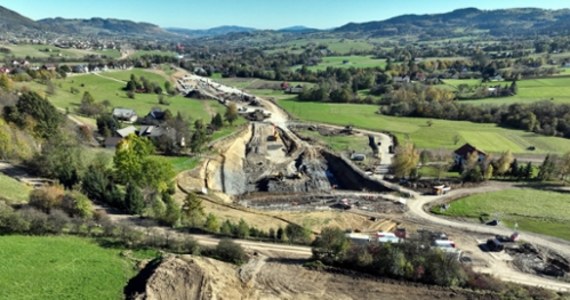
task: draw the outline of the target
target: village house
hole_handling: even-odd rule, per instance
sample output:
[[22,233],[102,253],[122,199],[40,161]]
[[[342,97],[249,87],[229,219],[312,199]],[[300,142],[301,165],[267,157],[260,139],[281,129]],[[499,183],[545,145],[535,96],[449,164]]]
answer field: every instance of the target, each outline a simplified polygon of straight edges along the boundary
[[473,146],[468,143],[467,143],[462,146],[456,150],[454,152],[454,159],[455,165],[460,166],[464,164],[467,160],[469,155],[473,153],[474,152],[478,154],[478,162],[482,162],[486,159],[487,155],[485,152]]
[[293,87],[287,87],[289,88],[285,89],[285,93],[292,94],[299,94],[303,93],[304,89],[304,87],[300,85],[297,85]]
[[395,83],[410,83],[410,77],[406,75],[407,76],[394,76],[392,80],[394,84]]
[[167,113],[161,109],[159,108],[153,108],[140,122],[141,124],[150,125],[157,125],[167,120]]
[[124,138],[132,134],[136,134],[138,130],[137,129],[137,128],[133,126],[129,126],[124,128],[116,130],[116,135],[122,138]]
[[141,127],[138,131],[138,135],[143,137],[147,137],[154,141],[158,140],[164,137],[166,137],[171,140],[178,144],[179,146],[184,147],[186,146],[186,142],[184,137],[181,137],[178,141],[177,138],[176,130],[167,126],[163,126],[161,125],[157,126],[153,125],[146,125]]
[[123,108],[115,108],[112,113],[113,117],[114,117],[118,120],[128,122],[136,122],[138,118],[138,117],[135,111],[131,109]]

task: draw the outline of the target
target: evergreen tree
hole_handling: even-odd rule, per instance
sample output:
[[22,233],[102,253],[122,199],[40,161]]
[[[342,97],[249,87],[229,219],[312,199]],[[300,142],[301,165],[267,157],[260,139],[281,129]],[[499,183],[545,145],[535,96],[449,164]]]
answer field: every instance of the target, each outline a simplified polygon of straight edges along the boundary
[[517,159],[514,159],[510,166],[510,176],[516,179],[519,179],[521,176],[519,172],[519,167]]
[[171,195],[167,193],[163,193],[162,196],[162,202],[165,204],[166,208],[165,214],[163,218],[162,219],[163,222],[171,226],[175,226],[179,222],[181,215],[181,210],[179,206],[174,200]]
[[124,202],[127,209],[129,213],[139,215],[143,212],[145,206],[144,203],[144,199],[142,193],[138,187],[132,183],[127,184],[125,197]]
[[224,235],[232,235],[232,230],[233,226],[229,220],[227,220],[223,222],[220,228],[220,233]]
[[530,162],[528,162],[524,170],[524,176],[526,180],[528,180],[532,179],[533,173],[532,163]]
[[250,230],[250,229],[247,223],[242,219],[241,218],[236,229],[235,235],[240,238],[246,238],[249,236]]
[[549,154],[545,157],[545,158],[542,164],[539,169],[539,171],[538,178],[542,181],[551,180],[555,173],[556,173],[556,169],[555,158]]
[[197,197],[195,193],[189,193],[184,200],[182,207],[182,211],[186,220],[191,226],[195,227],[201,224],[202,219],[204,216],[204,211],[202,205],[202,200]]
[[218,130],[223,127],[223,121],[222,117],[220,113],[217,113],[213,118],[211,122],[211,126],[215,129],[213,130]]
[[206,218],[205,225],[205,227],[208,231],[213,232],[217,232],[220,230],[220,226],[218,222],[217,217],[211,213],[209,213]]

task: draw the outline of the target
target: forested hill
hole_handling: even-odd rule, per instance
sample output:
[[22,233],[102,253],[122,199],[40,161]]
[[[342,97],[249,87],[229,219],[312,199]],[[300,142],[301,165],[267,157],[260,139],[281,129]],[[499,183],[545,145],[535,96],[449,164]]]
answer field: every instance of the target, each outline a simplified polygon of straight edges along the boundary
[[96,18],[86,19],[75,19],[51,18],[37,21],[37,23],[54,32],[66,34],[84,34],[107,35],[124,34],[145,35],[150,36],[167,33],[164,30],[156,25],[148,23],[139,23],[127,20],[109,19]]
[[168,32],[156,25],[148,23],[142,23],[125,20],[96,18],[86,19],[76,19],[50,18],[37,21],[32,20],[4,7],[0,6],[0,29],[2,33],[17,36],[34,34],[38,36],[49,34],[58,34],[84,36],[118,36],[141,37],[148,37],[161,38],[176,37],[176,35]]
[[350,23],[333,30],[338,33],[348,33],[371,37],[414,35],[426,38],[464,36],[470,34],[488,34],[495,37],[518,36],[527,36],[539,34],[546,34],[551,35],[566,34],[570,32],[570,9],[554,10],[548,10],[533,8],[522,8],[495,10],[481,10],[474,8],[465,8],[442,14],[424,15],[404,15],[381,21],[375,21],[363,23]]
[[535,8],[522,8],[495,10],[481,10],[474,8],[459,9],[448,13],[427,15],[403,15],[386,20],[361,23],[350,23],[332,30],[311,30],[297,26],[280,30],[264,30],[235,26],[223,26],[207,30],[165,29],[153,24],[135,22],[127,20],[94,18],[88,19],[75,19],[53,18],[34,21],[15,12],[0,6],[0,36],[7,33],[15,36],[32,33],[40,36],[45,34],[91,36],[118,36],[168,39],[216,37],[221,39],[238,40],[251,38],[251,35],[258,35],[263,39],[280,38],[283,33],[288,33],[287,38],[294,38],[299,36],[364,38],[369,37],[394,37],[415,36],[421,39],[448,38],[483,35],[498,37],[507,37],[570,34],[570,9],[554,10],[547,10]]
[[21,15],[13,11],[0,6],[0,31],[21,31],[36,30],[40,29],[40,25],[32,20]]

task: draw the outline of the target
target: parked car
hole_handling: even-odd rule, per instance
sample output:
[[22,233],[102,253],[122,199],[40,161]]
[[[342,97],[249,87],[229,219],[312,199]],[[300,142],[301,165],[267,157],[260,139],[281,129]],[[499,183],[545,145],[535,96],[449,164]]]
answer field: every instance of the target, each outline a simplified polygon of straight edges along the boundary
[[486,243],[486,245],[489,251],[498,252],[502,251],[504,250],[504,246],[498,239],[494,238],[492,239],[488,239]]
[[486,223],[486,225],[493,226],[498,226],[500,223],[501,222],[497,219],[493,219],[495,220],[492,220]]

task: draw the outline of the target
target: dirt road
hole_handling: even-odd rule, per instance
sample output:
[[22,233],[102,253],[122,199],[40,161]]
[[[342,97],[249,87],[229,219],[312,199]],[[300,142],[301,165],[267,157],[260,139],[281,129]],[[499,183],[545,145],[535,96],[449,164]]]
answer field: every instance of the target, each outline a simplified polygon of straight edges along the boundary
[[[456,190],[444,196],[430,196],[418,195],[412,200],[406,202],[410,210],[406,213],[406,217],[421,221],[426,223],[449,227],[467,233],[471,233],[488,234],[489,236],[500,235],[511,235],[514,230],[500,226],[494,227],[481,224],[463,222],[447,219],[431,214],[425,210],[426,205],[435,202],[453,198],[459,196],[465,196],[475,194],[497,191],[514,188],[514,184],[510,183],[494,182],[486,185],[468,189]],[[492,274],[504,281],[508,281],[526,285],[537,286],[558,291],[570,291],[570,283],[562,282],[520,272],[515,270],[503,261],[489,256],[482,257],[487,260],[488,268],[480,268],[476,271]],[[552,237],[544,236],[527,232],[519,232],[522,240],[535,244],[554,251],[566,257],[570,257],[570,242]],[[472,245],[471,250],[476,251],[480,251],[476,245]]]

